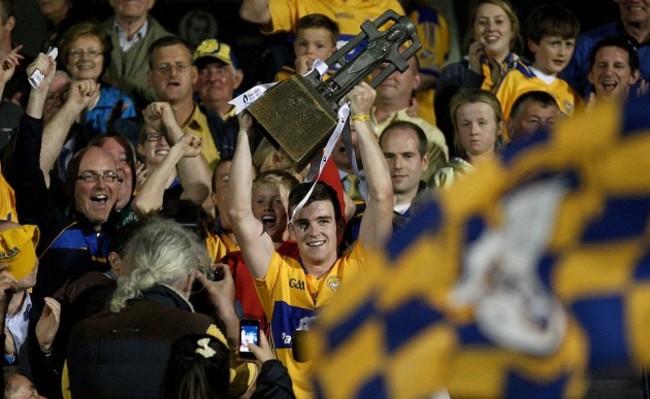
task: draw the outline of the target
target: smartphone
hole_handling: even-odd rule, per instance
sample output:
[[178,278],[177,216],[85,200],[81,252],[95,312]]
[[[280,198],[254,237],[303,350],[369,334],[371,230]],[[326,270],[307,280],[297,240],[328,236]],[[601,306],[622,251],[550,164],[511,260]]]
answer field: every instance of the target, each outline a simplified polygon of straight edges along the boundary
[[259,345],[259,320],[255,319],[240,319],[240,334],[239,357],[243,359],[255,359],[255,356],[248,346],[249,343],[254,343],[255,345]]

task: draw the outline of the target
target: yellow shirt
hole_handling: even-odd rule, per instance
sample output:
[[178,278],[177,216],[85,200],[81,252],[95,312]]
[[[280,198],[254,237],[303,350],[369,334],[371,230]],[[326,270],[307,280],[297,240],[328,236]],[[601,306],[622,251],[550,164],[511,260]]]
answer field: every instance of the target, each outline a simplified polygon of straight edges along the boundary
[[278,359],[287,367],[293,383],[293,389],[298,399],[313,397],[310,380],[311,361],[300,363],[293,359],[292,332],[302,324],[307,323],[317,316],[317,310],[331,301],[342,283],[347,283],[358,275],[365,263],[367,256],[361,244],[357,242],[350,253],[339,258],[327,273],[319,278],[309,275],[298,261],[288,256],[281,255],[276,252],[272,256],[266,276],[262,279],[255,279],[255,286],[267,319],[271,321],[271,335]]
[[5,179],[0,168],[0,220],[8,220],[13,222],[18,223],[18,219],[17,215],[15,194],[13,189]]
[[214,233],[209,233],[205,240],[210,257],[215,261],[219,261],[225,256],[229,254],[240,250],[239,246],[224,234],[225,235],[218,235]]
[[527,68],[520,63],[517,68],[510,71],[504,77],[496,93],[502,108],[504,121],[508,121],[515,101],[523,94],[533,91],[542,91],[547,92],[554,97],[562,113],[567,116],[572,116],[575,109],[582,105],[582,100],[579,94],[564,80],[556,77],[551,83],[547,83],[535,75],[531,69]]
[[213,170],[217,162],[221,158],[212,136],[206,116],[201,111],[196,105],[189,121],[182,129],[186,133],[190,133],[202,140],[202,154],[206,160],[211,170]]

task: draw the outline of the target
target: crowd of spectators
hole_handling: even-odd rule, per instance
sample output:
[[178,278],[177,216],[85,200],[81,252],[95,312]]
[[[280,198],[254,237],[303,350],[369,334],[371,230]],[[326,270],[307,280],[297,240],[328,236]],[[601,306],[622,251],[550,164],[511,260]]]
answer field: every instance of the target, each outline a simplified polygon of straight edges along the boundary
[[[390,65],[382,62],[343,96],[350,114],[322,166],[297,164],[264,132],[248,112],[240,112],[230,101],[265,80],[246,83],[245,73],[255,66],[241,64],[234,43],[224,42],[208,16],[199,13],[180,31],[165,28],[152,15],[156,0],[108,0],[112,15],[100,20],[76,7],[72,0],[38,0],[38,5],[49,26],[35,56],[26,55],[11,36],[16,24],[30,23],[14,17],[14,0],[0,0],[0,301],[4,329],[4,397],[13,399],[19,390],[31,390],[53,398],[136,398],[312,397],[309,350],[299,346],[336,292],[370,267],[371,254],[399,235],[420,203],[453,186],[513,145],[548,130],[577,113],[592,112],[602,103],[620,103],[647,93],[650,65],[645,57],[650,41],[650,2],[617,0],[620,15],[612,24],[584,32],[574,12],[559,4],[542,4],[521,16],[508,0],[472,0],[467,11],[464,58],[449,59],[455,40],[449,25],[457,25],[427,1],[243,0],[238,11],[242,23],[253,24],[266,37],[284,37],[292,44],[266,48],[279,63],[263,73],[279,85],[295,74],[308,74],[359,33],[362,22],[380,17],[388,8],[411,19],[423,48],[374,88],[367,84]],[[238,358],[240,319],[260,321],[260,342],[252,347],[258,366]],[[296,121],[290,109],[276,109],[286,120],[287,135]],[[341,65],[331,61],[323,80],[335,77]],[[364,43],[344,57],[353,60],[366,49]],[[46,55],[51,46],[58,48],[58,57]],[[28,270],[18,275],[17,264]]]

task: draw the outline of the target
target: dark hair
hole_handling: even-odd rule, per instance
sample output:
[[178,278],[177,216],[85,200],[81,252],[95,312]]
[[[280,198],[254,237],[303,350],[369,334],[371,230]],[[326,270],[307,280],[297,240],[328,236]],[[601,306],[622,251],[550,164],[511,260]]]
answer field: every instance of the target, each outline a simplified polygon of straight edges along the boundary
[[589,69],[591,70],[594,65],[597,52],[604,47],[617,47],[627,52],[629,56],[629,65],[632,72],[639,70],[640,64],[639,58],[636,47],[631,43],[629,39],[619,36],[608,36],[598,41],[593,48],[590,55]]
[[0,12],[0,18],[3,23],[7,21],[9,17],[14,15],[14,0],[0,0],[1,9]]
[[536,103],[540,105],[544,108],[553,107],[557,108],[559,111],[559,106],[557,102],[553,96],[549,93],[544,91],[531,91],[523,94],[516,98],[511,110],[510,117],[511,120],[515,120],[519,117],[522,112],[525,105],[529,103]]
[[10,365],[3,368],[3,376],[4,388],[3,397],[7,397],[7,395],[15,392],[16,388],[12,383],[12,378],[15,376],[22,376],[27,378],[24,370],[21,366],[17,365]]
[[337,23],[328,17],[322,14],[316,13],[311,13],[313,14],[308,14],[300,18],[297,22],[295,28],[295,35],[297,36],[298,32],[305,29],[316,28],[323,28],[330,32],[331,38],[335,47],[338,40],[340,33],[339,27]]
[[[342,213],[336,191],[331,186],[319,180],[314,187],[314,189],[308,199],[303,206],[306,206],[316,201],[331,201],[334,210],[336,222],[341,221]],[[300,183],[294,190],[292,190],[289,196],[289,213],[292,213],[296,205],[298,205],[307,194],[312,186],[312,182]]]
[[558,36],[565,40],[577,37],[580,31],[580,24],[575,15],[567,8],[559,4],[543,4],[532,10],[526,19],[526,38],[538,44],[543,37],[548,36]]
[[209,214],[205,211],[201,205],[191,200],[174,198],[166,202],[163,207],[157,215],[161,217],[174,220],[183,227],[196,234],[200,240],[205,240],[208,234],[208,226],[211,226],[213,222]]
[[115,229],[115,234],[111,235],[111,239],[109,243],[108,251],[116,252],[120,257],[124,256],[127,245],[131,239],[131,238],[137,231],[140,227],[144,226],[147,220],[146,218],[130,222],[125,224],[119,228]]
[[160,48],[173,46],[176,45],[180,45],[184,46],[187,50],[191,61],[192,61],[192,46],[185,40],[179,37],[171,35],[167,35],[169,36],[164,36],[156,40],[149,46],[148,51],[148,57],[150,70],[154,68],[152,54]]
[[412,122],[408,121],[403,121],[399,120],[391,123],[383,130],[379,138],[379,142],[380,148],[383,139],[389,132],[395,129],[408,129],[413,131],[417,137],[418,141],[418,152],[422,158],[427,152],[428,148],[428,144],[426,135],[423,129],[418,125]]
[[214,336],[206,334],[190,334],[180,338],[173,344],[165,379],[162,387],[164,399],[227,399],[230,379],[230,352],[227,346]]
[[62,61],[62,65],[67,68],[67,59],[73,42],[81,37],[87,36],[91,36],[95,37],[99,40],[102,47],[103,62],[102,65],[103,67],[100,76],[101,77],[108,68],[111,62],[112,42],[107,32],[103,26],[97,23],[89,21],[82,21],[71,26],[64,31],[59,42],[60,51],[63,56],[61,59]]

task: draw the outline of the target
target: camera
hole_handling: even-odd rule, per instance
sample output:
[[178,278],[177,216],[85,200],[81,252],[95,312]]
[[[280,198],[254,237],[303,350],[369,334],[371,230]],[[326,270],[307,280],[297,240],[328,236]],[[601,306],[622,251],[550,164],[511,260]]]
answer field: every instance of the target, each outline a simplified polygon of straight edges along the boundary
[[224,271],[223,267],[228,267],[217,263],[216,268],[208,267],[202,268],[201,271],[206,277],[208,280],[213,281],[219,281],[223,279],[224,277]]

